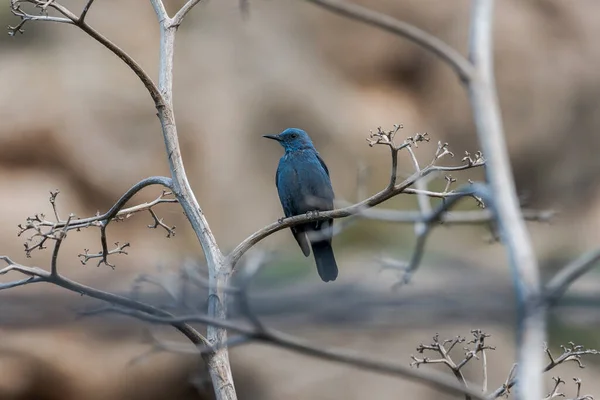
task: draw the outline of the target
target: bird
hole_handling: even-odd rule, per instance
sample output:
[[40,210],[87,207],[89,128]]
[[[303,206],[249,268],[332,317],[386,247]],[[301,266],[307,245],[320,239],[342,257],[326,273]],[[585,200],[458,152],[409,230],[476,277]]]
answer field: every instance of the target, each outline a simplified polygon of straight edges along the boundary
[[[315,148],[311,139],[305,131],[295,128],[288,128],[278,134],[268,135],[262,137],[277,141],[284,148],[285,154],[280,158],[276,174],[276,186],[285,217],[329,211],[333,209],[334,194],[327,166]],[[338,275],[338,269],[332,247],[332,235],[333,219],[326,219],[293,226],[291,230],[304,255],[308,257],[312,249],[319,276],[324,282],[335,281]]]

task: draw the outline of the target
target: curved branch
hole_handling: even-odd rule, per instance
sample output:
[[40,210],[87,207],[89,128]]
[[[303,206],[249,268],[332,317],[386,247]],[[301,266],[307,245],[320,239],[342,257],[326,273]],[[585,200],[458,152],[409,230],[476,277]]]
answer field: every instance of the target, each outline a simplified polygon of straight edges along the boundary
[[573,282],[597,265],[600,260],[600,250],[593,250],[577,258],[562,269],[546,284],[544,292],[544,297],[549,306],[554,305],[568,289]]
[[429,51],[448,64],[456,73],[462,81],[467,82],[473,77],[474,73],[473,67],[467,59],[453,48],[438,38],[412,25],[394,18],[388,15],[371,10],[356,4],[352,4],[339,0],[305,0],[322,7],[327,10],[335,13],[379,28],[405,38],[413,42]]
[[476,399],[486,400],[485,395],[478,391],[465,387],[446,374],[436,373],[424,373],[407,366],[395,364],[368,358],[358,353],[344,349],[329,348],[323,349],[300,339],[276,330],[268,328],[264,328],[260,330],[255,327],[242,325],[232,321],[208,316],[195,314],[186,316],[170,317],[163,317],[141,313],[137,311],[113,309],[103,311],[128,315],[147,322],[166,324],[182,323],[186,322],[190,323],[194,322],[217,326],[229,330],[239,332],[248,338],[280,347],[288,350],[326,360],[353,366],[358,368],[390,375],[404,377],[414,381],[428,384],[449,392],[469,395]]
[[245,253],[253,246],[265,238],[278,231],[307,222],[323,220],[333,218],[333,219],[342,218],[354,215],[359,215],[365,210],[380,204],[393,197],[403,192],[417,180],[433,172],[446,171],[454,171],[463,170],[483,165],[483,163],[479,164],[472,164],[467,164],[455,167],[443,167],[432,165],[427,166],[404,181],[392,187],[388,187],[376,194],[356,204],[327,212],[319,212],[318,215],[301,215],[285,218],[277,222],[275,222],[252,234],[239,244],[227,257],[227,261],[234,266]]
[[154,185],[159,185],[171,190],[172,190],[172,181],[170,178],[161,176],[154,176],[146,178],[132,186],[129,190],[128,189],[107,212],[100,217],[100,219],[104,220],[112,220],[117,214],[133,196],[146,187]]
[[[0,271],[0,276],[12,271],[19,272],[29,276],[29,278],[3,286],[0,285],[0,289],[7,289],[11,287],[20,286],[30,283],[41,282],[48,282],[79,294],[84,295],[134,310],[163,318],[174,318],[172,314],[150,305],[138,301],[90,287],[71,280],[60,275],[55,275],[45,270],[35,267],[27,267],[16,263],[6,256],[0,256],[0,260],[4,261],[9,265]],[[171,325],[177,329],[182,333],[193,343],[197,345],[210,345],[209,341],[193,328],[184,322],[178,322],[174,321]]]
[[163,98],[156,85],[149,76],[137,62],[123,50],[85,22],[85,17],[93,1],[88,1],[82,13],[79,17],[63,6],[54,2],[48,5],[55,9],[73,22],[74,24],[108,49],[123,61],[138,77],[142,82],[150,94],[156,106],[158,107],[164,104]]

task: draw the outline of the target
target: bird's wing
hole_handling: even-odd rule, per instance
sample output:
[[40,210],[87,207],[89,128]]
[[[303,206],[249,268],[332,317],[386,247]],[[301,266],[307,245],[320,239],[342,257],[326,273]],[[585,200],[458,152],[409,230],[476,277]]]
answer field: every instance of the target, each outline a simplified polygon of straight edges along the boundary
[[327,175],[328,176],[329,176],[329,172],[327,167],[325,163],[321,157],[320,156],[318,152],[316,154],[317,158],[319,161],[321,165],[325,171]]
[[300,225],[301,226],[292,227],[291,229],[294,236],[296,240],[304,255],[307,257],[310,255],[310,245],[305,231],[304,226]]

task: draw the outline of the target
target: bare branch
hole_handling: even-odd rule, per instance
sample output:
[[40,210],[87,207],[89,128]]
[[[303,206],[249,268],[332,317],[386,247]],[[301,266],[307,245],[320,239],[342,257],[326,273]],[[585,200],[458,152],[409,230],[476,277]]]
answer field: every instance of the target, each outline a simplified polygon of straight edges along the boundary
[[424,215],[421,221],[421,229],[417,231],[417,238],[414,251],[408,264],[400,262],[388,262],[384,264],[384,268],[396,269],[400,271],[401,277],[397,283],[393,285],[393,289],[397,289],[409,282],[413,274],[419,266],[424,254],[425,247],[429,234],[440,218],[445,212],[456,204],[461,198],[477,196],[484,199],[491,204],[493,200],[486,185],[480,184],[469,184],[457,190],[455,196],[450,197],[448,201],[442,203],[428,215]]
[[176,317],[162,317],[133,310],[129,309],[111,309],[106,312],[116,312],[127,315],[149,322],[163,324],[169,324],[187,322],[193,322],[219,326],[225,329],[238,332],[254,340],[325,360],[344,364],[371,371],[395,376],[404,377],[419,382],[423,382],[443,390],[454,393],[470,395],[473,399],[488,400],[481,393],[465,387],[451,379],[447,375],[433,372],[423,373],[406,366],[370,359],[363,355],[345,349],[327,348],[322,348],[270,328],[260,331],[253,326],[244,325],[229,320],[225,320],[204,315],[195,314]]
[[[342,218],[354,215],[359,215],[368,209],[382,203],[391,198],[403,192],[418,180],[432,173],[443,171],[456,171],[479,167],[485,165],[485,160],[481,157],[476,160],[472,160],[462,165],[452,167],[435,165],[434,161],[402,182],[391,186],[391,182],[394,182],[395,167],[393,159],[390,183],[387,187],[378,193],[358,203],[332,211],[320,212],[318,214],[302,215],[284,218],[261,229],[244,240],[227,256],[227,262],[234,266],[244,253],[257,243],[277,231],[304,223],[332,218]],[[412,145],[418,142],[427,140],[425,134],[418,134],[408,139],[400,145],[396,145],[393,141],[393,137],[396,131],[384,131],[379,128],[377,133],[372,133],[368,141],[370,146],[379,145],[389,146],[392,150],[392,155],[397,151]],[[441,211],[435,212],[435,218],[439,218]],[[467,195],[473,195],[474,192],[466,191]],[[457,195],[452,197],[460,199],[461,195]],[[427,221],[427,216],[422,218]]]
[[405,38],[413,42],[434,54],[448,64],[457,74],[461,80],[466,81],[470,80],[474,73],[473,67],[468,60],[454,49],[439,39],[405,22],[397,20],[388,15],[367,9],[367,8],[341,0],[306,0],[335,13],[379,28]]
[[539,372],[542,367],[542,355],[538,350],[546,338],[545,307],[538,307],[541,296],[541,289],[538,265],[532,246],[530,237],[521,214],[507,150],[495,85],[493,67],[493,48],[492,33],[494,0],[473,0],[472,7],[469,53],[476,72],[468,83],[468,87],[476,128],[483,151],[487,158],[486,173],[496,206],[497,220],[501,237],[507,249],[515,284],[519,308],[518,361],[519,367],[517,371],[519,384],[519,391],[521,398],[542,399],[542,380]]
[[[431,203],[428,197],[423,193],[427,191],[427,184],[424,177],[424,179],[420,179],[415,182],[416,189],[411,189],[417,194],[417,198],[419,210],[422,214],[427,214],[431,212]],[[410,146],[407,149],[411,157],[415,171],[415,172],[419,173],[421,170],[419,163],[413,150]],[[415,224],[414,228],[417,235],[425,228],[422,222],[420,222]]]
[[[21,19],[20,23],[15,26],[8,26],[8,32],[10,36],[14,36],[17,32],[22,34],[24,33],[23,26],[29,21],[55,22],[60,23],[73,24],[73,21],[67,18],[49,16],[47,15],[33,15],[26,12],[21,8],[21,1],[17,0],[11,0],[10,7],[12,14],[20,18]],[[41,8],[43,6],[43,2],[37,1],[26,1],[32,3]]]
[[[418,367],[423,364],[432,364],[437,363],[446,365],[451,370],[458,381],[464,386],[468,386],[465,378],[461,370],[466,364],[474,358],[477,359],[480,352],[485,356],[485,349],[494,350],[496,348],[485,344],[485,339],[491,336],[479,330],[472,330],[473,339],[466,343],[475,345],[471,348],[465,347],[465,358],[461,361],[456,363],[451,356],[450,353],[457,343],[464,343],[466,339],[460,336],[454,338],[441,341],[439,339],[439,334],[434,335],[432,343],[426,345],[421,344],[417,347],[417,351],[422,354],[426,351],[434,352],[442,356],[437,359],[431,359],[427,357],[419,358],[411,354],[412,361],[410,365]],[[484,386],[483,393],[487,392],[487,371],[484,371]],[[472,398],[467,393],[466,400]]]
[[116,247],[112,250],[104,249],[106,239],[104,235],[103,248],[102,252],[96,253],[89,253],[89,249],[84,249],[84,253],[79,254],[80,260],[83,265],[86,265],[89,260],[99,258],[97,265],[97,267],[104,264],[115,270],[115,265],[110,263],[107,259],[108,255],[121,254],[129,254],[123,249],[130,247],[130,243],[125,243],[121,245],[117,242],[115,244]]
[[[576,345],[571,342],[566,346],[560,345],[564,352],[558,357],[554,357],[545,343],[544,346],[544,353],[549,357],[549,362],[542,370],[542,372],[547,372],[566,362],[575,362],[580,369],[585,367],[582,362],[582,357],[585,355],[600,355],[599,351],[595,349],[587,349],[580,345]],[[516,363],[512,369],[505,383],[487,397],[491,400],[498,398],[509,393],[510,389],[516,384],[515,371],[519,371]]]
[[161,227],[167,232],[167,236],[165,237],[169,238],[173,236],[175,236],[175,231],[176,227],[174,226],[170,227],[164,223],[162,218],[159,219],[158,217],[152,208],[149,208],[148,210],[153,218],[154,222],[152,225],[148,225],[149,228],[154,229],[155,229],[160,226]]
[[81,13],[79,18],[79,22],[82,23],[84,22],[86,16],[92,5],[94,1],[95,0],[88,0]]
[[202,0],[188,0],[175,15],[172,19],[171,22],[170,27],[177,27],[180,25],[187,14],[193,7],[201,1]]
[[44,280],[38,277],[34,276],[30,276],[30,277],[23,279],[11,282],[5,283],[0,283],[0,290],[8,289],[29,284],[41,282],[44,282]]
[[[56,239],[52,256],[51,265],[51,274],[54,276],[58,275],[58,271],[57,262],[58,256],[62,242],[67,236],[67,230],[70,222],[74,215],[70,214],[68,218],[62,231],[57,232]],[[56,195],[51,197],[51,201],[54,207],[54,202]],[[58,215],[55,209],[55,213],[58,220]]]
[[[421,211],[405,210],[400,210],[377,208],[368,208],[361,211],[357,216],[368,219],[377,221],[395,223],[416,223],[421,221],[423,217]],[[476,224],[489,222],[495,218],[491,210],[466,211],[450,211],[443,214],[440,218],[440,223],[447,225]],[[555,212],[551,210],[527,210],[522,210],[525,220],[533,222],[548,222],[555,216]],[[336,201],[341,207],[349,207],[351,203],[340,201]]]
[[159,21],[162,25],[165,21],[169,19],[169,18],[162,0],[150,0],[151,3],[154,9]]
[[574,381],[577,387],[576,398],[570,400],[594,400],[594,397],[590,395],[581,395],[581,390],[582,380],[579,378],[573,378]]
[[566,383],[559,377],[553,377],[552,379],[554,380],[555,384],[553,388],[549,394],[543,399],[545,400],[549,400],[553,399],[557,397],[565,397],[565,394],[558,391],[558,389],[560,385]]
[[85,22],[85,19],[78,17],[65,7],[54,1],[49,5],[65,16],[66,18],[43,16],[37,16],[26,14],[20,9],[20,4],[23,2],[31,3],[37,6],[42,6],[47,2],[32,0],[11,0],[11,9],[13,13],[21,18],[22,20],[18,27],[10,28],[14,35],[15,29],[20,30],[26,20],[31,20],[67,23],[77,26],[89,35],[107,48],[127,64],[143,83],[157,106],[163,104],[163,99],[158,89],[152,80],[139,64],[130,56],[124,51],[101,34]]
[[582,255],[563,268],[546,284],[544,292],[544,297],[549,306],[556,303],[563,295],[567,291],[571,284],[587,272],[597,265],[598,261],[600,261],[600,250],[594,250]]
[[[47,282],[79,294],[84,295],[132,310],[153,315],[169,318],[174,317],[172,314],[147,304],[121,296],[90,287],[71,280],[60,275],[53,275],[52,273],[37,267],[26,267],[15,262],[7,256],[0,256],[0,260],[4,261],[8,266],[0,270],[0,275],[4,275],[13,271],[19,272],[32,278],[28,283]],[[181,322],[175,322],[170,324],[182,333],[193,343],[197,345],[207,345],[211,343],[192,327],[185,323]],[[25,283],[16,284],[16,281],[11,284],[5,285],[0,285],[0,290],[7,289],[12,287],[25,285]]]
[[[101,227],[101,222],[107,219],[108,213],[102,214],[98,214],[93,217],[79,219],[73,218],[68,226],[65,225],[65,221],[60,221],[55,222],[46,220],[44,214],[38,214],[27,218],[26,223],[19,225],[19,236],[30,230],[34,230],[36,233],[33,237],[41,236],[45,238],[53,238],[52,235],[55,231],[65,228],[67,231],[78,230],[90,227]],[[166,203],[176,203],[178,200],[171,198],[165,198],[163,197],[172,193],[164,191],[156,200],[119,210],[112,219],[119,220],[127,219],[136,213],[148,210],[159,204]],[[49,228],[46,232],[42,232],[41,228]]]
[[[137,192],[150,185],[157,185],[170,186],[170,179],[162,177],[150,177],[139,182],[131,188],[104,214],[92,218],[76,219],[72,213],[65,222],[59,219],[55,222],[45,220],[44,214],[37,214],[33,217],[29,217],[24,225],[19,225],[20,235],[33,229],[34,233],[25,244],[26,255],[29,257],[32,251],[36,249],[43,249],[46,241],[50,239],[56,241],[52,262],[52,271],[56,270],[56,260],[60,246],[60,242],[65,238],[68,231],[73,230],[78,230],[92,226],[100,227],[102,250],[96,254],[90,254],[88,248],[80,256],[84,265],[90,258],[101,258],[98,265],[103,263],[114,268],[107,258],[109,254],[128,254],[122,250],[130,244],[119,246],[115,250],[109,251],[107,245],[106,228],[111,221],[130,217],[134,213],[144,210],[152,211],[152,207],[163,202],[174,202],[176,199],[167,199],[163,198],[171,192],[164,192],[154,201],[126,209],[122,209],[125,205]],[[59,217],[56,208],[56,197],[59,192],[51,192],[50,201],[56,217]],[[42,238],[35,246],[28,245],[36,237]]]
[[550,370],[563,363],[571,361],[576,363],[580,368],[585,368],[580,358],[584,355],[600,355],[599,351],[595,349],[587,349],[580,345],[576,345],[572,342],[569,342],[567,346],[562,345],[560,346],[563,350],[563,353],[559,357],[554,358],[551,353],[547,346],[545,346],[545,352],[549,357],[550,361],[542,371],[546,372]]

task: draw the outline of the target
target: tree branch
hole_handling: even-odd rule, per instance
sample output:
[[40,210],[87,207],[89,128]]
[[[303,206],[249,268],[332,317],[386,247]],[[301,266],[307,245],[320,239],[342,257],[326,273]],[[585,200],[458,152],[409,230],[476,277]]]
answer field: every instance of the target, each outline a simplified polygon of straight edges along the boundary
[[84,22],[85,18],[91,7],[94,1],[95,0],[88,0],[81,13],[79,18],[79,22],[82,23]]
[[[7,256],[0,256],[0,260],[7,262],[7,267],[0,269],[0,275],[4,275],[12,271],[16,271],[29,276],[26,280],[17,281],[10,284],[0,285],[0,290],[23,285],[26,283],[47,282],[79,294],[84,295],[123,307],[152,315],[159,316],[166,318],[173,317],[173,315],[150,305],[118,295],[96,289],[76,282],[57,274],[52,273],[37,267],[27,267],[16,263]],[[208,340],[188,324],[180,322],[174,322],[172,325],[182,333],[193,343],[197,345],[203,345],[210,344]]]
[[105,310],[105,312],[114,312],[125,315],[129,315],[141,320],[154,323],[165,324],[192,322],[218,326],[225,329],[238,332],[254,340],[273,345],[289,350],[330,361],[340,363],[375,372],[407,378],[414,381],[421,382],[452,393],[467,394],[475,399],[486,400],[485,396],[478,391],[467,388],[446,375],[438,373],[423,373],[406,366],[370,359],[360,354],[344,349],[329,348],[324,349],[294,337],[270,328],[258,329],[252,325],[244,325],[228,320],[219,319],[204,315],[193,314],[176,317],[164,317],[142,313],[129,309],[112,309]]
[[542,398],[542,380],[539,372],[542,367],[542,356],[538,350],[546,338],[545,317],[545,307],[539,307],[541,290],[538,266],[527,229],[521,214],[505,140],[495,86],[493,68],[493,52],[492,33],[494,0],[473,0],[472,7],[469,53],[476,72],[468,83],[468,87],[476,128],[483,151],[487,158],[486,174],[496,206],[497,220],[501,237],[507,249],[519,306],[518,375],[519,388],[518,393],[519,398],[536,399]]
[[326,212],[319,212],[318,215],[300,215],[282,219],[267,226],[251,235],[239,244],[227,257],[227,262],[235,265],[243,255],[252,247],[263,239],[280,230],[308,222],[323,220],[331,218],[335,219],[346,217],[353,215],[359,215],[365,210],[382,203],[398,194],[403,192],[417,180],[432,173],[442,171],[455,171],[468,169],[484,165],[483,158],[474,163],[467,163],[460,166],[452,167],[444,167],[431,164],[417,172],[402,182],[392,187],[389,186],[378,193],[358,203],[349,206]]
[[573,282],[597,265],[600,260],[600,250],[595,250],[584,254],[570,263],[562,269],[546,284],[544,292],[544,297],[549,306],[554,305],[563,295],[566,292]]
[[454,49],[439,39],[414,26],[385,14],[370,10],[364,7],[341,0],[306,0],[336,14],[350,18],[379,28],[405,38],[413,42],[432,53],[444,61],[454,70],[461,80],[466,81],[470,80],[474,73],[473,66],[469,63],[467,59]]
[[178,27],[182,22],[186,15],[190,12],[193,7],[201,1],[202,0],[188,0],[175,15],[172,19],[170,27]]
[[[156,105],[161,125],[173,183],[173,192],[184,211],[202,247],[207,263],[209,275],[209,284],[208,311],[210,316],[221,319],[226,319],[226,294],[224,290],[232,269],[231,264],[224,263],[224,258],[202,210],[189,183],[183,162],[179,143],[173,105],[173,68],[175,35],[178,25],[189,10],[197,3],[192,0],[185,4],[176,25],[168,16],[161,0],[151,0],[160,23],[160,46],[159,79],[158,87],[164,102]],[[215,326],[208,326],[207,331],[207,337],[211,345],[215,346],[215,352],[204,355],[211,377],[217,400],[233,400],[237,399],[230,367],[227,348],[218,344],[227,342],[227,335],[226,330]]]

